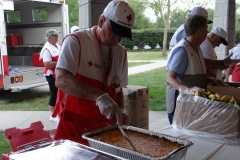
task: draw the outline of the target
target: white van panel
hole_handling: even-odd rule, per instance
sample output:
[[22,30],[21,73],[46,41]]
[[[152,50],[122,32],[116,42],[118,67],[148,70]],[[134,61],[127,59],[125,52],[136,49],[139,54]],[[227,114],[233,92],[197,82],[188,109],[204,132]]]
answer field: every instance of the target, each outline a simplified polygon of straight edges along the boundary
[[9,10],[13,11],[14,9],[14,4],[12,0],[3,0],[3,9],[5,10]]

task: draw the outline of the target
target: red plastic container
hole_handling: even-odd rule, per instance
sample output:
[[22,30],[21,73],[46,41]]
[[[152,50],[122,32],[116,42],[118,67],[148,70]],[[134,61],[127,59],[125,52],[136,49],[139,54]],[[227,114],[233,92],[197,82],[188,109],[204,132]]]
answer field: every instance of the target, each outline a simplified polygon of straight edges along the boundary
[[17,33],[16,36],[17,34],[18,41],[18,45],[23,45],[23,38],[22,34]]
[[8,34],[7,37],[7,46],[14,46],[18,45],[18,36],[15,34]]
[[12,46],[13,47],[18,45],[22,45],[23,43],[23,38],[22,34],[16,33],[14,34],[8,34],[7,37],[7,46]]
[[29,147],[38,145],[44,143],[49,142],[53,141],[52,140],[48,132],[43,130],[44,127],[43,124],[39,121],[32,123],[29,128],[21,129],[17,129],[16,127],[7,129],[3,132],[5,132],[5,135],[9,140],[13,151],[17,151],[23,149],[25,149]]
[[33,66],[44,66],[44,64],[42,60],[43,59],[39,60],[40,54],[41,53],[33,53],[32,56],[32,62]]
[[2,154],[2,160],[9,160],[9,156],[11,153],[11,152],[7,154]]

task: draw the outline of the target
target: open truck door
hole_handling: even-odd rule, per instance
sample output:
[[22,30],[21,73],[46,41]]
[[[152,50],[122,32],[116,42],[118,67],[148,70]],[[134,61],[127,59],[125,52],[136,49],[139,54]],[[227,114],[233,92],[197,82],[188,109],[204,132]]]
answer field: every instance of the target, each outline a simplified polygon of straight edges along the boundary
[[13,92],[29,89],[47,84],[43,71],[44,71],[44,66],[40,63],[37,55],[41,50],[46,41],[45,36],[46,31],[52,28],[61,31],[59,35],[59,44],[61,44],[63,39],[69,32],[68,6],[65,4],[64,0],[16,0],[0,0],[0,28],[1,36],[0,69],[0,90],[10,90]]

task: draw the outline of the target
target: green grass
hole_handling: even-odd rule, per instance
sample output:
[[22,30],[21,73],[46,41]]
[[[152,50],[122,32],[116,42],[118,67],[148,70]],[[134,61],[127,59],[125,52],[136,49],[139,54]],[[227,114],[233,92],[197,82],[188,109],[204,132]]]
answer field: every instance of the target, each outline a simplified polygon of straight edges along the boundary
[[153,63],[151,62],[129,62],[128,65],[128,67],[132,67],[141,65]]
[[11,151],[11,147],[9,141],[5,136],[4,132],[0,130],[0,158],[2,154],[5,153],[6,154],[10,152]]
[[[131,75],[129,77],[129,85],[149,86],[149,110],[158,111],[166,111],[166,67],[161,67],[163,68],[160,68],[142,73]],[[157,51],[140,51],[128,52],[128,60],[166,60],[168,56],[163,56],[161,51]]]
[[144,51],[132,52],[128,52],[127,54],[128,60],[166,60],[167,58],[167,56],[163,56],[161,51],[160,50],[158,51]]
[[49,110],[48,106],[48,102],[50,94],[43,94],[43,95],[33,98],[26,99],[22,100],[18,100],[5,103],[1,103],[0,108],[0,110],[10,110],[19,111],[17,110],[24,111],[47,111]]
[[144,86],[148,86],[149,88],[149,110],[158,111],[166,111],[166,71],[166,67],[161,67],[163,68],[160,68],[149,71],[142,73],[131,75],[129,77],[129,85],[135,85]]

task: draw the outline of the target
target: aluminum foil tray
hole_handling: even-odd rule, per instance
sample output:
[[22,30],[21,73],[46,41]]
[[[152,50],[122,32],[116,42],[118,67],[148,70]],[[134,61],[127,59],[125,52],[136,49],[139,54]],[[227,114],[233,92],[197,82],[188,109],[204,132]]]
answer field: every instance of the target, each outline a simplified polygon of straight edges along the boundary
[[95,131],[89,132],[82,135],[84,139],[88,140],[90,146],[99,150],[121,157],[128,159],[135,160],[179,160],[184,158],[186,154],[188,148],[192,146],[193,144],[192,142],[188,140],[182,139],[168,135],[155,132],[135,127],[129,126],[122,126],[123,128],[124,129],[138,132],[159,137],[160,138],[165,138],[173,142],[176,142],[183,145],[183,147],[181,147],[165,156],[160,158],[154,158],[125,148],[123,148],[109,144],[99,141],[96,140],[92,138],[91,137],[105,131],[117,128],[117,127],[118,126],[114,125],[112,126],[108,126]]
[[30,147],[30,148],[11,153],[9,156],[9,160],[125,160],[124,158],[118,157],[114,155],[111,155],[102,151],[77,143],[67,140],[57,140],[59,141],[55,141],[43,144],[38,146]]

